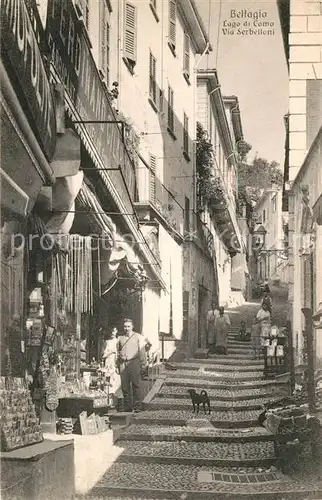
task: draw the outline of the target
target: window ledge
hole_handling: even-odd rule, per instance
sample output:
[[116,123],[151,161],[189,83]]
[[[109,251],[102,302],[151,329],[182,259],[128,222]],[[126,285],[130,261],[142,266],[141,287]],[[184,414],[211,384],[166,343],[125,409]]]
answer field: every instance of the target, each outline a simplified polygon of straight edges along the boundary
[[175,46],[169,42],[168,41],[168,45],[170,49],[170,50],[172,53],[174,57],[176,57]]
[[152,3],[151,4],[151,1],[149,5],[152,12],[157,22],[161,21],[160,20],[156,10]]
[[149,103],[153,109],[156,113],[159,113],[159,110],[156,104],[150,96],[148,99],[148,101]]
[[191,86],[190,75],[190,74],[184,71],[183,74],[183,76],[189,86]]
[[186,151],[183,151],[183,155],[187,162],[191,162],[191,159],[189,155]]
[[177,138],[173,130],[172,130],[168,125],[167,130],[169,134],[172,138],[173,140],[177,140]]
[[123,61],[125,64],[127,68],[131,74],[132,75],[134,75],[134,71],[135,63],[130,61],[130,60],[125,57],[123,57]]

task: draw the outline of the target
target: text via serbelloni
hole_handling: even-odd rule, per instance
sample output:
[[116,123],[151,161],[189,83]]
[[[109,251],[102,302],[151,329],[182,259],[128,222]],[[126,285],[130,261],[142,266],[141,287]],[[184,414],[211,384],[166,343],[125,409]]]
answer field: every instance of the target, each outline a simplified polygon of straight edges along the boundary
[[246,9],[230,9],[228,17],[224,18],[221,23],[222,34],[228,36],[271,36],[275,35],[275,22],[269,18],[267,11],[260,9],[256,10]]

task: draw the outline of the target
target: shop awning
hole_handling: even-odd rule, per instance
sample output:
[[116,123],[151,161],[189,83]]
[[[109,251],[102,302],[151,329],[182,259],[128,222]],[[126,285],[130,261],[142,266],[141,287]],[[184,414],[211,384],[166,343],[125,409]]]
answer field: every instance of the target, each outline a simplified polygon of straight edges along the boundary
[[142,285],[149,279],[134,247],[136,245],[142,244],[144,242],[134,242],[130,244],[117,228],[110,216],[104,213],[104,210],[96,196],[84,182],[77,199],[81,206],[88,210],[88,214],[95,219],[96,223],[100,228],[100,232],[97,236],[100,242],[99,248],[100,258],[100,279],[102,287],[102,294],[105,294],[116,282],[118,278],[129,279],[133,281],[137,286]]

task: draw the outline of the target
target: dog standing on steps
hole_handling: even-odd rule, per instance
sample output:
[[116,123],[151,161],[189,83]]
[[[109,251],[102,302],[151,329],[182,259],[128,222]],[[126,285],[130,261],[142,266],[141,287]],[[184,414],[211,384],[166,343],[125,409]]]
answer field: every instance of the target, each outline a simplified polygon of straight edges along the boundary
[[201,403],[203,406],[204,411],[205,415],[207,413],[206,408],[207,405],[208,409],[208,413],[210,416],[211,411],[210,404],[210,400],[208,395],[206,391],[202,390],[200,394],[197,393],[195,389],[189,389],[188,392],[190,395],[193,407],[193,412],[195,413],[197,407],[197,414],[199,414],[199,407]]

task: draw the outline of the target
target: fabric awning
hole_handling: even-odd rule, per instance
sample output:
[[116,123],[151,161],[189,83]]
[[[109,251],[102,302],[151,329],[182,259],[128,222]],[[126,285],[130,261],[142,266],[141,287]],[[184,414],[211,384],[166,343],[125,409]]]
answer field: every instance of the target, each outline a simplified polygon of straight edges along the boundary
[[100,257],[100,275],[102,287],[102,294],[107,293],[116,282],[121,273],[123,277],[133,280],[136,285],[142,285],[149,279],[133,246],[136,243],[130,244],[117,228],[110,216],[104,213],[104,210],[96,196],[87,185],[83,182],[81,189],[78,196],[78,200],[83,207],[90,210],[90,215],[94,217],[100,228],[100,232],[97,236],[100,241],[99,249]]

